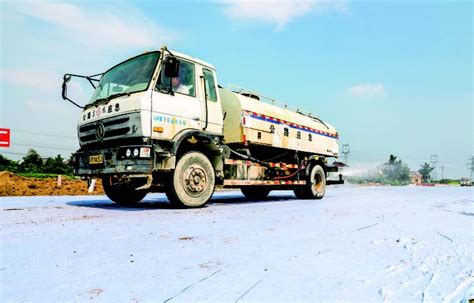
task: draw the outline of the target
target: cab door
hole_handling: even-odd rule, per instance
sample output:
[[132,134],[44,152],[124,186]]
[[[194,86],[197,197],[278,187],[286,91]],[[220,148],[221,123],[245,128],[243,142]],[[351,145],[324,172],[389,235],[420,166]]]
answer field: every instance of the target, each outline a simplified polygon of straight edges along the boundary
[[[165,77],[163,68],[162,68],[155,86],[152,92],[152,138],[172,140],[175,135],[184,130],[189,129],[202,129],[201,119],[202,113],[201,103],[198,97],[198,86],[196,66],[193,62],[182,59],[179,59],[179,84],[176,86],[176,79],[172,79]],[[173,91],[171,94],[170,89]]]
[[203,130],[218,134],[223,134],[223,117],[220,97],[217,90],[217,79],[215,70],[204,66],[199,66],[199,97],[201,104],[201,125]]

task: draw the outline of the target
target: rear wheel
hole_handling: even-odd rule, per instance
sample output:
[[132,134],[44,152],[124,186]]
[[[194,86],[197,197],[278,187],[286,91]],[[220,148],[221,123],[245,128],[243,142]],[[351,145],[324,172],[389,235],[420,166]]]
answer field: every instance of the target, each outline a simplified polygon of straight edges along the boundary
[[311,169],[309,177],[307,179],[307,184],[303,186],[297,187],[294,191],[297,198],[302,199],[322,199],[325,193],[326,187],[326,178],[324,170],[320,165],[314,165]]
[[210,199],[214,191],[215,183],[215,176],[213,166],[207,157],[203,153],[193,151],[185,154],[178,160],[176,167],[172,175],[172,179],[166,191],[166,195],[171,203],[176,206],[187,207],[200,207],[206,204]]
[[108,177],[104,177],[102,180],[103,189],[109,199],[118,204],[126,206],[131,206],[136,204],[142,200],[147,194],[147,190],[135,190],[136,187],[131,184],[118,183],[114,183],[112,179]]
[[246,198],[251,199],[262,199],[266,198],[269,194],[271,190],[266,187],[253,186],[249,187],[240,187],[241,191]]

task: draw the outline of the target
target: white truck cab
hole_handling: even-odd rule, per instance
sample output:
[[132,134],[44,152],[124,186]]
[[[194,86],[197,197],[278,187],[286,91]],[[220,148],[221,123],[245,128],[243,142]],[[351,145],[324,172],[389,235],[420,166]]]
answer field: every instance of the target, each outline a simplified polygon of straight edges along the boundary
[[[104,138],[99,137],[100,141],[114,140],[114,137],[128,135],[137,137],[141,136],[153,139],[171,140],[178,132],[188,129],[202,129],[214,134],[222,134],[223,124],[221,105],[217,91],[217,79],[215,70],[213,66],[200,60],[192,58],[186,55],[172,52],[179,62],[178,77],[166,77],[164,71],[162,62],[166,61],[166,54],[160,61],[161,51],[155,51],[142,54],[116,65],[103,74],[89,103],[85,108],[78,122],[80,145],[86,145],[98,140],[90,127],[81,132],[81,127],[85,125],[98,125],[98,121],[120,116],[130,116],[134,123],[127,133],[122,133],[126,130],[112,132],[108,131],[118,129],[110,123],[105,127]],[[206,109],[204,82],[208,93],[208,100]]]

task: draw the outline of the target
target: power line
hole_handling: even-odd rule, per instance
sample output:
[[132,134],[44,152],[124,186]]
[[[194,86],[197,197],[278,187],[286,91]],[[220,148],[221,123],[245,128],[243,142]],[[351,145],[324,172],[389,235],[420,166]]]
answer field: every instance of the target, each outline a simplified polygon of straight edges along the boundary
[[[384,155],[376,154],[367,152],[357,151],[351,151],[351,158],[352,162],[360,163],[366,163],[375,164],[379,163],[381,164],[387,161],[388,157]],[[447,173],[453,173],[458,174],[462,172],[465,168],[459,165],[449,164],[449,162],[443,161],[438,160],[437,165],[443,164],[443,169],[442,174],[443,178]],[[425,162],[429,162],[427,159],[421,159]]]
[[[365,159],[369,160],[374,159],[388,159],[389,154],[385,155],[366,152],[355,150],[351,150],[351,157],[353,157],[357,155],[364,158],[365,161]],[[458,168],[460,168],[461,162],[456,162],[440,161],[438,160],[437,164],[442,164],[448,166]],[[408,157],[405,157],[402,155],[397,155],[403,160],[417,160],[421,161],[428,162],[426,158]]]
[[30,147],[42,148],[56,150],[73,151],[76,149],[72,148],[67,148],[51,146],[42,145],[30,144],[25,144],[18,143],[14,144],[11,145],[14,145],[26,147]]
[[0,151],[0,154],[5,154],[20,155],[24,156],[27,154],[25,153],[16,152],[6,151]]
[[[25,156],[29,154],[27,152],[9,151],[4,151],[0,150],[0,155],[4,154],[11,155]],[[53,158],[57,156],[57,154],[43,153],[39,153],[42,158]]]
[[439,163],[444,163],[442,164],[446,167],[453,168],[458,170],[462,170],[466,168],[463,167],[450,165],[443,162],[441,162]]
[[42,145],[46,144],[48,146],[53,148],[57,148],[62,149],[60,148],[66,149],[70,149],[71,145],[67,146],[61,145],[51,145],[46,142],[27,141],[22,140],[20,140],[12,142],[12,145],[28,144],[33,145]]
[[354,151],[355,152],[351,152],[351,159],[354,156],[360,156],[358,157],[370,160],[381,160],[379,161],[387,160],[388,158],[388,156],[377,156],[369,155],[358,153]]
[[[385,159],[389,157],[389,154],[379,154],[366,152],[362,151],[354,150],[351,152],[357,153],[374,156],[374,157],[378,157],[385,158]],[[401,155],[398,154],[397,156],[401,159],[415,160],[426,161],[426,159],[424,158],[413,157]]]
[[63,135],[50,133],[37,132],[33,131],[18,129],[11,129],[12,134],[13,133],[16,132],[21,133],[34,135],[41,136],[54,137],[72,140],[77,140],[77,138],[76,137]]

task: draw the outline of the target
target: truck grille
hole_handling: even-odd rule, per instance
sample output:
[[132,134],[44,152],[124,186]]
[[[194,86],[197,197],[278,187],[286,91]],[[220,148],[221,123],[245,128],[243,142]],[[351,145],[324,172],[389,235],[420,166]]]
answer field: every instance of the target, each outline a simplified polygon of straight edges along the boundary
[[[142,136],[142,132],[140,128],[140,117],[139,113],[127,114],[129,115],[108,118],[96,121],[83,125],[78,128],[79,138],[81,145],[85,145],[120,138],[129,137]],[[96,133],[100,124],[103,124],[103,133],[99,137]]]

